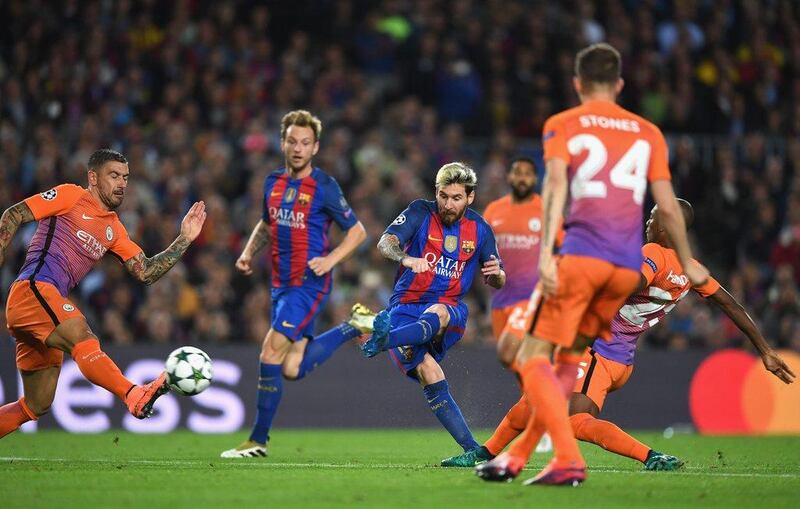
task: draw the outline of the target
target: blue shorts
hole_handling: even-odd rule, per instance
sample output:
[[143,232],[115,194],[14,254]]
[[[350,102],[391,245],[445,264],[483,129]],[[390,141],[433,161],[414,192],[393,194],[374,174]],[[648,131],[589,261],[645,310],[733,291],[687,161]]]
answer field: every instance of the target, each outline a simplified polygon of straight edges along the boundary
[[[417,380],[415,369],[422,362],[426,353],[430,354],[439,364],[443,360],[448,349],[462,339],[465,330],[468,316],[468,308],[464,303],[460,303],[456,306],[446,305],[450,318],[448,325],[442,335],[434,337],[431,341],[423,345],[392,348],[388,352],[391,359],[401,371],[412,379]],[[394,329],[417,321],[424,311],[435,304],[429,303],[415,303],[411,304],[399,304],[389,309],[390,317],[390,329]]]
[[271,293],[272,297],[271,325],[274,330],[283,334],[292,341],[297,341],[305,337],[312,338],[316,319],[329,297],[329,293],[324,293],[315,289],[309,289],[302,287],[284,287],[286,288],[273,289]]

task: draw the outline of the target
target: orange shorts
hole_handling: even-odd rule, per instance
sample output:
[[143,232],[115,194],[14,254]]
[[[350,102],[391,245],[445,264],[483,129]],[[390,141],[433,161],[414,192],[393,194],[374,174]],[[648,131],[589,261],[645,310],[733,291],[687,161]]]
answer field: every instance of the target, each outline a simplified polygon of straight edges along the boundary
[[63,351],[47,347],[45,343],[47,338],[61,322],[73,318],[84,317],[81,312],[51,284],[40,281],[21,280],[14,283],[10,289],[6,306],[7,327],[10,333],[16,340],[16,365],[20,370],[33,371],[53,366],[60,366],[63,359]]
[[636,289],[640,278],[639,271],[616,266],[609,262],[592,257],[572,255],[563,255],[558,262],[558,292],[553,296],[543,298],[535,314],[530,331],[533,336],[564,347],[571,347],[578,333],[589,338],[597,338],[610,339],[610,323],[629,295]]
[[580,368],[573,392],[583,394],[589,397],[597,406],[600,411],[608,393],[618,390],[628,381],[633,371],[633,365],[626,365],[606,358],[592,350],[585,353],[580,363]]
[[[502,334],[508,331],[508,324],[512,317],[515,324],[522,317],[528,304],[527,299],[502,308],[496,308],[491,311],[492,325],[492,329],[495,340],[498,340]],[[517,335],[521,339],[526,331],[524,329],[521,335]],[[515,331],[510,332],[515,333]]]

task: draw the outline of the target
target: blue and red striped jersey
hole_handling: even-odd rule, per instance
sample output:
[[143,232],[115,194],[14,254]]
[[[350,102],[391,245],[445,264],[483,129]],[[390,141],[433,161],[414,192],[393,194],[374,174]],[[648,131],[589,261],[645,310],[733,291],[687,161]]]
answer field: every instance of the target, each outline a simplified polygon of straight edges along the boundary
[[345,232],[357,223],[357,218],[344,197],[341,189],[336,180],[314,166],[310,175],[301,179],[292,179],[285,168],[278,169],[266,177],[264,186],[263,220],[271,226],[272,288],[303,286],[328,293],[331,288],[331,272],[323,276],[317,276],[307,265],[313,257],[326,256],[330,251],[329,231],[332,220]]
[[452,226],[442,224],[435,201],[414,200],[383,233],[397,236],[409,256],[427,259],[431,270],[417,274],[401,265],[396,277],[393,295],[390,300],[390,306],[405,303],[442,303],[456,306],[470,288],[478,268],[493,255],[499,259],[494,235],[491,228],[481,215],[468,208],[463,217]]

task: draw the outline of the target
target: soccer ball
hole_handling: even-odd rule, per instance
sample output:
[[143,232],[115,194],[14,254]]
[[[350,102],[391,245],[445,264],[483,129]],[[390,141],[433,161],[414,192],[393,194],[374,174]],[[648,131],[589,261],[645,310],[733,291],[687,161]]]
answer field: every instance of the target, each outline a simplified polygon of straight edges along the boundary
[[208,355],[200,349],[190,346],[183,346],[170,353],[166,361],[165,368],[167,375],[167,380],[172,390],[181,395],[192,396],[198,394],[208,388],[213,377],[213,368],[212,363]]

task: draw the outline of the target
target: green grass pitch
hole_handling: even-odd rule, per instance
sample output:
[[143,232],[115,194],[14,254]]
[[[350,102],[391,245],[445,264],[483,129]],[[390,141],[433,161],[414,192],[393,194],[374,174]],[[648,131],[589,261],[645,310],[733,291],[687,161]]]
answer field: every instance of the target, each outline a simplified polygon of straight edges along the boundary
[[[590,469],[589,480],[579,488],[524,487],[520,483],[498,484],[480,481],[470,469],[444,469],[436,466],[440,459],[458,452],[448,435],[442,430],[278,430],[274,431],[270,458],[226,461],[217,457],[221,450],[237,445],[246,435],[199,435],[184,431],[165,435],[137,435],[124,432],[82,435],[61,432],[17,433],[0,440],[0,506],[4,508],[76,507],[221,508],[233,507],[286,508],[328,507],[435,508],[490,507],[496,509],[516,507],[537,508],[669,507],[769,508],[800,507],[800,437],[705,437],[679,434],[667,441],[660,434],[640,433],[636,436],[655,448],[685,458],[687,465],[681,472],[643,472],[638,463],[583,443]],[[545,462],[549,455],[537,454],[520,479],[530,478]]]

